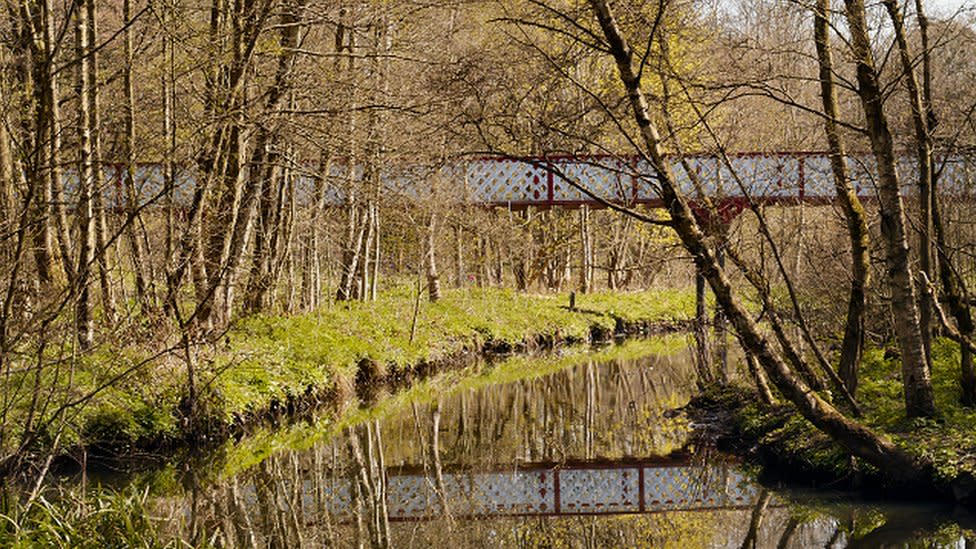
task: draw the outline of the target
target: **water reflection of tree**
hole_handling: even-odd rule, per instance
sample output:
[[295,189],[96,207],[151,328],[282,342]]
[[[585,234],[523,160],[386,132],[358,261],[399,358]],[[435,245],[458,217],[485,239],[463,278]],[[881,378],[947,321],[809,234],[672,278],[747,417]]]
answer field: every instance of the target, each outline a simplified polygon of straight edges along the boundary
[[[501,544],[520,547],[709,546],[724,538],[731,547],[743,543],[755,509],[668,513],[636,516],[532,517],[467,520],[452,513],[466,502],[447,500],[446,471],[509,466],[517,461],[552,462],[601,458],[642,457],[663,453],[684,444],[687,431],[681,420],[669,418],[666,411],[685,403],[692,385],[690,360],[646,359],[605,365],[587,364],[533,380],[520,380],[483,390],[434,395],[429,402],[407,401],[382,421],[370,417],[306,451],[279,451],[242,474],[209,487],[193,488],[198,497],[192,524],[182,528],[206,534],[196,539],[228,547],[388,547],[495,546]],[[391,522],[386,492],[388,470],[421,474],[429,489],[425,492],[432,515],[422,522]],[[770,547],[817,539],[822,546],[836,530],[834,523],[790,524],[788,515],[767,505],[759,510],[762,526],[756,525],[754,536],[758,546]],[[723,482],[707,475],[694,480],[699,488]],[[701,475],[727,474],[723,467],[703,467]]]
[[347,431],[347,438],[353,461],[355,480],[354,485],[353,512],[356,519],[358,541],[364,539],[362,525],[365,522],[371,548],[390,548],[390,531],[387,507],[385,467],[380,427],[378,422],[368,422],[362,425],[354,426]]
[[[689,395],[690,365],[681,357],[677,359],[648,359],[601,366],[588,364],[535,380],[522,380],[485,390],[463,392],[440,399],[438,404],[443,428],[439,431],[442,460],[453,465],[479,466],[518,461],[560,461],[601,457],[615,458],[666,453],[685,444],[685,433],[682,420],[665,417],[667,411],[684,403]],[[389,461],[394,464],[421,464],[430,441],[419,435],[411,414],[401,414],[383,424]]]

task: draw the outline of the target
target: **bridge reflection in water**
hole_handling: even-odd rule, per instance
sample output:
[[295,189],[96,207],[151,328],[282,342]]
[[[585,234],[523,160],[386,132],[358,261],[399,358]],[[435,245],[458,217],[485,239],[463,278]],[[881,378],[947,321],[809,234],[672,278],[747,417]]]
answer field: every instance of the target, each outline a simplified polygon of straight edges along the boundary
[[[648,462],[597,462],[558,466],[547,464],[527,464],[514,470],[444,472],[438,481],[436,475],[413,471],[387,473],[385,485],[386,505],[389,520],[416,520],[449,516],[469,518],[511,516],[602,515],[752,508],[760,493],[759,487],[730,466],[724,464],[696,466],[674,460]],[[326,488],[328,511],[339,520],[350,517],[355,507],[353,480],[334,477]]]

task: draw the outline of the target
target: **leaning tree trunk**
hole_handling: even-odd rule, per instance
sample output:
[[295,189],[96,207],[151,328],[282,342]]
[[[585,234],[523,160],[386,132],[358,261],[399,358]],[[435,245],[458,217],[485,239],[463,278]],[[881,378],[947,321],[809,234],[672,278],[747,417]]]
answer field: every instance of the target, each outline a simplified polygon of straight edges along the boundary
[[657,127],[651,119],[639,78],[634,70],[632,51],[622,35],[607,0],[589,0],[607,41],[607,46],[616,63],[621,81],[626,89],[630,105],[647,155],[660,183],[660,193],[672,219],[672,225],[686,250],[691,253],[698,268],[711,286],[717,301],[734,327],[746,351],[752,353],[783,395],[793,403],[804,417],[850,452],[877,467],[892,477],[907,481],[920,481],[924,478],[927,464],[917,462],[893,444],[859,423],[847,418],[803,383],[777,354],[733,292],[731,283],[720,266],[714,252],[706,243],[706,237],[697,224],[684,196],[680,194],[669,163],[665,159]]
[[910,270],[908,246],[906,236],[904,210],[900,193],[893,141],[883,107],[884,95],[875,64],[867,25],[863,0],[845,0],[845,13],[850,30],[853,54],[857,65],[858,94],[860,98],[873,154],[877,164],[882,235],[885,242],[888,285],[890,289],[895,332],[901,352],[903,384],[906,412],[909,417],[930,417],[936,414],[928,362],[921,330],[929,327],[921,327],[916,301],[915,286]]
[[851,245],[851,264],[852,278],[848,302],[848,310],[838,370],[850,394],[855,396],[858,382],[857,368],[861,358],[864,340],[864,325],[866,309],[866,293],[870,275],[869,232],[865,211],[853,187],[845,159],[846,153],[836,120],[839,112],[836,89],[833,78],[833,65],[829,34],[830,0],[818,0],[815,11],[814,32],[819,67],[820,93],[825,119],[824,126],[829,148],[831,166],[838,200],[844,212]]

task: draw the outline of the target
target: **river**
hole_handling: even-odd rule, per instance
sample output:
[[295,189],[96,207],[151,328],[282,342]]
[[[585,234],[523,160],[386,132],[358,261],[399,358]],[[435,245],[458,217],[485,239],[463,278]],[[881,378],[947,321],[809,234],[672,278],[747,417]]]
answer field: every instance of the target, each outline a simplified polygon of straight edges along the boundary
[[189,468],[172,467],[132,481],[150,485],[149,507],[164,535],[236,547],[579,547],[898,547],[903,546],[976,547],[976,538],[965,539],[973,520],[962,510],[931,504],[873,502],[823,490],[804,490],[802,479],[774,483],[757,481],[753,470],[695,440],[693,425],[676,409],[686,404],[694,391],[692,358],[680,337],[667,343],[633,342],[615,350],[594,354],[572,351],[568,355],[515,359],[441,375],[395,395],[381,396],[377,404],[346,410],[331,417],[256,434]]

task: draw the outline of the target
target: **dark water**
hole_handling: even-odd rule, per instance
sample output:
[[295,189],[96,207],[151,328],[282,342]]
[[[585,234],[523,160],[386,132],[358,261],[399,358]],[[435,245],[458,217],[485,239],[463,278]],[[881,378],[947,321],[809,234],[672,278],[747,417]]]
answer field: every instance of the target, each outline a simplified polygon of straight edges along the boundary
[[795,489],[764,487],[734,461],[691,442],[692,426],[672,410],[685,404],[693,391],[693,370],[688,352],[638,342],[624,354],[645,356],[603,362],[586,358],[518,360],[486,369],[476,377],[447,376],[385,400],[376,407],[347,412],[337,419],[257,437],[223,455],[220,466],[151,499],[151,508],[167,535],[236,547],[547,547],[564,548],[647,547],[974,547],[971,517],[962,510],[927,504],[880,504],[824,492],[805,492]]

